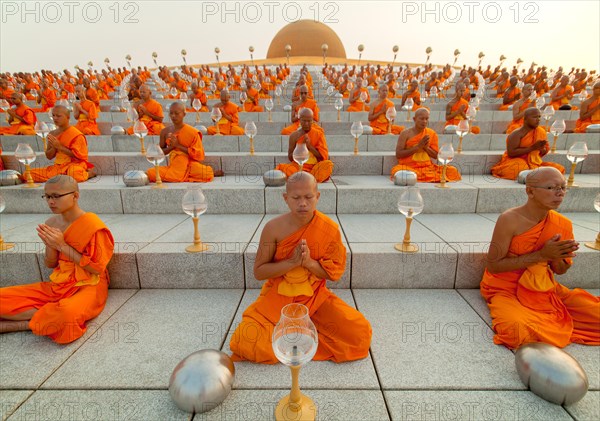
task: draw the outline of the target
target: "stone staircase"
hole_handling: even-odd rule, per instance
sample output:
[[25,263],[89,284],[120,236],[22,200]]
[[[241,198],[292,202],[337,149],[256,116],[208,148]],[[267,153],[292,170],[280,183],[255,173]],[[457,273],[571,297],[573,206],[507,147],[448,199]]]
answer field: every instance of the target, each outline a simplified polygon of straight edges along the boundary
[[[334,168],[332,179],[320,185],[319,209],[338,222],[348,254],[346,273],[338,283],[329,283],[337,295],[363,312],[374,328],[371,355],[365,360],[342,364],[315,361],[303,369],[300,384],[319,406],[320,419],[368,420],[391,419],[600,419],[600,350],[571,344],[566,350],[578,359],[590,378],[590,392],[580,403],[565,408],[545,402],[526,390],[517,375],[511,351],[493,344],[490,315],[478,289],[495,221],[500,212],[525,201],[524,185],[491,177],[489,170],[502,156],[511,111],[498,111],[494,102],[482,102],[476,121],[483,133],[464,137],[463,150],[452,163],[460,169],[464,179],[447,189],[436,189],[433,184],[418,183],[426,206],[411,227],[411,240],[421,248],[418,254],[401,254],[392,247],[403,239],[405,222],[396,205],[403,188],[390,182],[397,136],[362,135],[356,157],[350,129],[351,121],[367,122],[367,113],[337,113],[323,88],[314,86]],[[257,123],[256,154],[250,157],[247,136],[205,136],[206,163],[226,175],[202,186],[208,202],[208,212],[200,217],[201,239],[211,247],[207,253],[187,254],[184,248],[193,241],[192,220],[180,210],[187,183],[171,184],[164,190],[125,187],[121,177],[126,170],[150,168],[135,137],[109,135],[112,125],[128,126],[125,113],[109,112],[112,101],[103,101],[99,120],[103,136],[87,136],[91,160],[100,176],[80,184],[82,208],[99,213],[116,238],[115,254],[109,266],[112,287],[105,311],[91,323],[85,337],[65,347],[27,333],[0,336],[0,417],[12,419],[192,419],[174,406],[168,395],[168,378],[175,365],[188,354],[203,347],[229,351],[229,340],[247,306],[256,298],[262,284],[253,277],[253,264],[263,224],[287,209],[281,197],[284,188],[265,187],[261,175],[287,159],[287,137],[278,134],[290,119],[281,102],[270,115],[266,113],[240,113],[241,126],[250,119]],[[43,265],[43,246],[33,228],[49,216],[41,188],[0,187],[8,206],[0,216],[0,233],[16,247],[0,254],[0,286],[47,280],[48,271]],[[291,383],[286,367],[237,363],[234,390],[221,407],[193,419],[271,419],[274,405]],[[547,158],[570,168],[565,152],[574,142],[585,141],[591,153],[576,169],[577,188],[569,189],[560,210],[572,220],[577,241],[594,241],[600,227],[600,217],[592,205],[600,189],[600,134],[566,134],[558,137],[558,151]],[[558,279],[567,286],[589,289],[597,295],[600,288],[600,253],[582,246],[572,269]],[[40,138],[0,137],[6,168],[22,169],[12,154],[18,142],[30,143],[39,156],[32,167],[47,166]],[[458,136],[442,134],[445,103],[433,103],[430,126],[437,130],[440,143],[458,144]],[[571,129],[579,112],[557,111]],[[401,110],[395,124],[410,126]],[[200,113],[201,124],[208,125],[209,113]],[[188,124],[196,124],[193,111],[186,116]],[[316,85],[319,70],[311,70]],[[38,113],[39,120],[49,119],[46,113]],[[165,110],[170,101],[160,99]],[[146,146],[158,138],[147,137]]]

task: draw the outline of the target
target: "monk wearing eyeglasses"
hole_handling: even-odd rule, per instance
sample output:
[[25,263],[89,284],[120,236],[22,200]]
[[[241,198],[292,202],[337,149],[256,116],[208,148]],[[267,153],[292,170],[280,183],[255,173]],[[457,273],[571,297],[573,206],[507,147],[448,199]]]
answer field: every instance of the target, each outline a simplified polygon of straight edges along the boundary
[[72,342],[81,337],[86,331],[86,322],[96,317],[102,312],[107,299],[109,278],[107,268],[113,253],[114,242],[111,232],[96,214],[83,211],[78,204],[80,195],[76,179],[66,175],[58,175],[48,180],[44,188],[45,192],[43,196],[54,215],[45,222],[37,226],[37,234],[45,246],[44,264],[53,270],[48,283],[44,282],[0,288],[0,333],[4,333],[31,330],[35,335],[47,336],[57,343],[64,344]]

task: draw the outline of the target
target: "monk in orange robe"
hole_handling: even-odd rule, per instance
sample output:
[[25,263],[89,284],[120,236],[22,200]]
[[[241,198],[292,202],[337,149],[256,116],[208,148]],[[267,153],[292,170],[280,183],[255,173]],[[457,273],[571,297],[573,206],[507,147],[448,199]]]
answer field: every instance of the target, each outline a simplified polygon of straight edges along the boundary
[[248,112],[262,112],[264,111],[263,107],[258,105],[259,103],[259,91],[253,87],[252,79],[248,78],[246,80],[246,88],[242,90],[245,92],[247,97],[243,104],[243,111]]
[[0,135],[35,135],[36,133],[34,129],[37,119],[33,110],[24,103],[22,94],[14,92],[12,96],[12,102],[16,108],[10,108],[6,110],[7,115],[10,126],[8,127],[0,127]]
[[313,122],[312,115],[312,110],[305,108],[300,111],[300,129],[292,133],[289,138],[288,153],[289,164],[281,163],[275,169],[282,171],[289,177],[294,173],[300,171],[300,167],[293,159],[293,152],[297,144],[302,143],[306,144],[309,154],[309,158],[303,166],[302,170],[310,173],[316,178],[318,182],[323,182],[329,179],[333,170],[333,162],[329,160],[327,143],[323,130]]
[[421,95],[419,89],[419,82],[416,80],[412,80],[409,85],[407,90],[402,96],[401,108],[403,107],[409,98],[413,99],[413,105],[411,109],[413,111],[417,110],[417,109],[421,108]]
[[55,104],[57,99],[56,92],[49,86],[47,82],[43,81],[41,85],[40,91],[38,92],[37,103],[42,105],[41,110],[42,112],[46,112],[48,109],[53,108]]
[[[461,120],[467,120],[467,113],[469,106],[469,102],[464,98],[465,86],[463,83],[457,83],[455,87],[455,97],[449,101],[446,107],[446,120],[445,127],[449,125],[458,125]],[[477,126],[470,126],[470,132],[474,134],[479,134],[481,129]]]
[[202,90],[195,81],[192,85],[192,90],[193,94],[190,97],[190,106],[188,111],[197,111],[193,107],[193,103],[196,98],[200,101],[201,106],[198,112],[208,112],[209,110],[207,103],[207,97],[203,90]]
[[10,104],[12,105],[12,96],[14,93],[14,89],[9,88],[8,83],[5,79],[0,79],[0,100],[4,99],[5,100]]
[[306,78],[305,77],[301,75],[298,80],[294,89],[291,100],[294,102],[298,101],[301,97],[301,92],[303,86],[307,86],[308,92],[307,98],[310,99],[314,99],[313,90],[311,86],[306,82]]
[[562,76],[560,83],[552,92],[550,100],[550,104],[555,110],[564,109],[578,109],[570,105],[570,101],[573,97],[573,87],[568,84],[569,80],[569,76]]
[[86,97],[95,104],[98,110],[100,110],[100,97],[98,91],[92,86],[90,81],[88,78],[84,78],[83,81],[83,86],[85,87],[86,91]]
[[503,98],[504,95],[506,90],[510,87],[510,76],[508,72],[504,71],[503,71],[501,75],[498,78],[496,82],[496,94],[497,98]]
[[[407,170],[416,173],[418,182],[440,182],[442,174],[442,166],[434,164],[431,159],[437,160],[439,148],[438,143],[438,137],[435,131],[427,127],[430,114],[426,108],[420,108],[415,113],[413,119],[415,123],[414,127],[403,131],[399,136],[396,149],[396,157],[398,160],[398,165],[394,166],[391,171],[391,177],[393,180],[395,173],[401,170]],[[446,181],[457,181],[461,180],[461,176],[457,168],[451,166],[447,166],[446,171]]]
[[299,111],[304,108],[312,110],[312,118],[314,122],[319,122],[319,108],[317,102],[314,100],[309,98],[309,88],[305,85],[301,85],[299,93],[300,96],[298,100],[292,103],[292,107],[291,118],[292,124],[282,129],[281,134],[284,135],[289,135],[299,129],[300,123]]
[[[316,180],[309,174],[300,171],[288,179],[283,197],[291,211],[268,222],[262,232],[254,266],[254,275],[257,279],[266,281],[257,300],[244,311],[242,320],[231,338],[230,345],[234,361],[245,360],[266,364],[278,363],[272,348],[272,332],[281,315],[282,308],[289,303],[304,304],[308,309],[309,315],[318,332],[318,348],[313,359],[340,362],[362,359],[368,356],[372,333],[370,324],[361,313],[346,304],[326,287],[326,280],[338,281],[345,270],[346,253],[337,224],[316,209],[319,196]],[[336,329],[327,329],[333,325]]]
[[575,133],[585,133],[588,126],[592,124],[600,124],[600,82],[596,82],[593,87],[593,92],[591,97],[584,101],[581,105],[579,118],[576,122],[576,126],[574,130]]
[[388,89],[387,85],[383,84],[379,87],[378,94],[378,98],[377,102],[373,104],[368,116],[368,119],[373,130],[373,135],[379,135],[391,133],[392,134],[400,134],[404,127],[402,126],[393,125],[388,119],[386,115],[388,109],[394,107],[395,107],[394,103],[388,99]]
[[516,180],[520,172],[524,170],[535,169],[542,166],[550,166],[555,168],[564,174],[565,171],[562,165],[551,162],[543,162],[541,158],[549,152],[550,147],[546,139],[547,135],[545,130],[539,126],[541,115],[540,111],[536,108],[530,108],[525,111],[523,126],[510,134],[507,138],[507,151],[505,151],[500,161],[491,170],[493,176],[511,180]]
[[[175,102],[170,105],[169,114],[173,125],[162,130],[160,137],[160,146],[164,153],[169,156],[169,165],[158,168],[162,182],[209,182],[213,180],[214,176],[213,169],[209,166],[200,163],[205,157],[204,150],[202,144],[202,135],[198,130],[191,126],[184,123],[185,114],[185,106],[179,102]],[[148,179],[152,182],[156,182],[156,168],[151,168],[147,170]]]
[[99,135],[101,134],[96,121],[98,114],[95,104],[86,98],[84,88],[79,85],[76,91],[79,98],[79,102],[75,102],[73,105],[74,116],[78,121],[75,127],[85,135]]
[[70,343],[81,337],[86,331],[86,321],[97,317],[104,308],[108,294],[109,275],[106,268],[113,254],[114,241],[110,231],[95,213],[86,212],[79,207],[78,202],[80,195],[76,181],[70,177],[63,175],[52,177],[45,185],[45,197],[50,208],[55,215],[37,227],[38,235],[45,246],[45,266],[54,269],[48,282],[38,283],[0,288],[0,333],[30,330],[36,335],[47,336],[58,344]]
[[349,95],[349,106],[347,110],[348,112],[352,112],[369,111],[370,107],[366,104],[370,103],[370,95],[368,89],[362,86],[362,78],[358,77],[355,85]]
[[52,109],[54,123],[58,128],[47,135],[47,147],[45,153],[47,160],[55,159],[54,165],[43,168],[31,169],[31,176],[35,182],[44,182],[57,175],[69,175],[78,182],[83,182],[94,176],[93,165],[87,161],[88,157],[88,152],[87,141],[84,135],[77,129],[69,124],[70,113],[66,107],[58,105]]
[[[155,100],[151,98],[151,92],[148,86],[142,85],[139,90],[139,94],[141,99],[138,103],[134,105],[138,112],[139,120],[145,124],[148,130],[148,135],[159,135],[160,133],[165,127],[162,122],[164,117],[163,110],[161,104]],[[134,135],[133,126],[127,129],[127,133],[130,135]]]
[[523,125],[523,117],[526,109],[530,108],[535,106],[534,101],[530,98],[533,91],[533,87],[530,83],[523,86],[522,97],[513,104],[512,115],[513,113],[513,119],[506,130],[506,134],[509,134],[519,128]]
[[[239,118],[237,105],[230,101],[230,93],[225,89],[223,89],[220,94],[221,101],[213,106],[219,108],[222,115],[221,119],[217,122],[219,129],[219,133],[222,135],[244,135],[244,129],[239,126]],[[211,126],[207,128],[207,135],[215,135],[217,132],[216,126]]]
[[578,288],[572,290],[558,283],[554,278],[554,274],[565,274],[571,266],[579,245],[574,239],[571,221],[555,211],[560,205],[566,193],[566,181],[559,171],[553,168],[540,168],[526,178],[527,203],[520,207],[509,209],[498,218],[491,242],[487,259],[487,265],[481,284],[481,293],[490,308],[495,343],[514,349],[531,342],[542,342],[563,348],[572,342],[590,345],[600,345],[600,298]]
[[503,102],[501,106],[500,104],[499,110],[503,111],[508,110],[510,106],[514,104],[516,101],[520,99],[521,95],[521,90],[517,87],[518,79],[516,76],[512,76],[509,80],[510,84],[508,88],[505,92],[503,98]]

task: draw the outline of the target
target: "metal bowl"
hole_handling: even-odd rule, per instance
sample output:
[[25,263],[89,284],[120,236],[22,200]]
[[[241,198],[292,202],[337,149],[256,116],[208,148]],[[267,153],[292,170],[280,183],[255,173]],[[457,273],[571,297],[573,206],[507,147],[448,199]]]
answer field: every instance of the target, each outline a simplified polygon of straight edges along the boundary
[[281,186],[285,185],[286,181],[286,177],[285,173],[279,170],[270,170],[265,172],[263,176],[263,180],[266,186],[275,187]]
[[138,170],[131,170],[126,172],[123,176],[123,181],[127,187],[140,187],[145,186],[149,184],[149,180],[147,175],[144,171]]
[[406,170],[399,170],[394,175],[394,184],[400,186],[414,186],[417,181],[417,176],[415,172]]
[[7,186],[22,184],[21,175],[17,170],[4,170],[0,171],[0,186]]

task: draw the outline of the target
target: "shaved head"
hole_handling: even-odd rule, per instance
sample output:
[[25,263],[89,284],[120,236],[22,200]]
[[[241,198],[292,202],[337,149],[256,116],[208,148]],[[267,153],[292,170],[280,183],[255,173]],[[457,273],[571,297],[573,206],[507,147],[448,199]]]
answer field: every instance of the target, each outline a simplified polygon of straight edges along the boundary
[[309,108],[302,108],[299,113],[299,117],[308,116],[313,117],[313,111]]
[[56,105],[52,108],[52,112],[54,113],[61,114],[65,114],[65,115],[70,117],[70,112],[68,108],[62,105]]
[[185,114],[186,109],[185,105],[181,102],[180,101],[176,101],[171,104],[169,109],[172,110],[182,110]]
[[62,190],[79,191],[78,184],[76,180],[70,176],[66,175],[57,175],[47,180],[46,185],[50,185]]
[[551,180],[556,178],[561,179],[564,181],[564,177],[561,172],[557,169],[553,167],[540,167],[527,175],[526,180],[526,186],[536,186],[548,180]]
[[541,116],[540,110],[534,107],[532,107],[527,109],[526,109],[524,113],[524,118],[528,118],[536,114],[540,114]]
[[425,114],[429,115],[430,113],[428,109],[426,108],[420,108],[415,111],[414,116],[416,118],[423,114]]
[[300,171],[293,174],[287,179],[286,186],[286,191],[288,194],[290,189],[297,185],[304,185],[308,183],[313,186],[315,193],[318,189],[318,185],[316,180],[314,176],[307,172],[304,171]]

